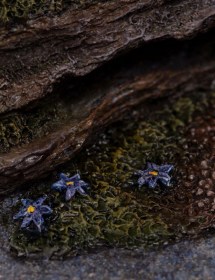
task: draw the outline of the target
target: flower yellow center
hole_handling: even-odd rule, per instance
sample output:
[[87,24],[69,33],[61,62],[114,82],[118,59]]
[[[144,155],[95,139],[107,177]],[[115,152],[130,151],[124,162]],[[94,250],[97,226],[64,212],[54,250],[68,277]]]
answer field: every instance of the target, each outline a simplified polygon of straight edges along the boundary
[[74,184],[74,182],[72,181],[68,182],[65,184],[68,186],[73,186]]
[[158,174],[158,172],[154,170],[155,171],[150,171],[149,174],[155,176],[159,175]]
[[29,213],[33,213],[35,211],[35,207],[31,205],[27,208],[27,212]]

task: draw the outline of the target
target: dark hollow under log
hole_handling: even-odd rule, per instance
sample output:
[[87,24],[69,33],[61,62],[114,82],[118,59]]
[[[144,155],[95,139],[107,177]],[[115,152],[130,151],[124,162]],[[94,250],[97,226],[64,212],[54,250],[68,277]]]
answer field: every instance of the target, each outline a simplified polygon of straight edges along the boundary
[[[213,30],[210,34],[190,41],[180,43],[176,41],[168,40],[164,42],[152,44],[126,55],[93,72],[88,78],[79,80],[75,87],[70,88],[70,77],[63,81],[55,90],[62,90],[57,96],[55,102],[63,102],[66,111],[68,112],[67,117],[60,120],[58,126],[52,131],[32,140],[30,143],[14,147],[4,154],[2,151],[0,162],[0,194],[7,193],[13,190],[19,185],[36,178],[44,176],[48,172],[55,169],[59,165],[70,159],[102,129],[110,123],[120,119],[132,108],[142,103],[145,106],[146,101],[158,102],[159,98],[189,94],[198,91],[205,93],[215,89],[215,39]],[[51,95],[45,100],[49,105]],[[39,102],[36,106],[40,106]]]
[[76,76],[83,76],[120,54],[138,46],[152,41],[170,38],[185,39],[206,31],[215,25],[215,0],[209,0],[202,1],[198,0],[174,1],[160,0],[155,1],[129,0],[100,2],[75,9],[69,8],[58,16],[51,17],[43,16],[27,21],[23,24],[16,25],[11,28],[1,26],[0,31],[0,113],[13,110],[19,108],[43,97],[53,91],[53,85],[60,82],[65,75]]

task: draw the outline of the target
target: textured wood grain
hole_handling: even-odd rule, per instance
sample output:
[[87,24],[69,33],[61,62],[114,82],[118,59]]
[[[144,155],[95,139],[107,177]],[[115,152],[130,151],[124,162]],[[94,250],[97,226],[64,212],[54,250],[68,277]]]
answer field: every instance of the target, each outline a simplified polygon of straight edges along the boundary
[[211,28],[215,25],[215,0],[192,0],[182,1],[150,0],[146,1],[138,0],[121,0],[102,3],[97,3],[81,9],[69,9],[59,16],[52,17],[40,17],[36,19],[27,21],[25,25],[17,25],[10,29],[0,27],[0,113],[16,109],[21,107],[52,93],[55,84],[59,84],[65,76],[75,77],[86,75],[101,65],[121,54],[139,46],[152,41],[170,38],[181,39],[190,38]]

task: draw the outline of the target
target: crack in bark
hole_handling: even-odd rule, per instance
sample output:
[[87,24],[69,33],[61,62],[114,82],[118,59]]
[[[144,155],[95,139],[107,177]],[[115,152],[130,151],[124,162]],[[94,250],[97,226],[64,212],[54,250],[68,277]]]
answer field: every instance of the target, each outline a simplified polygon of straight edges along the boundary
[[[59,165],[70,159],[75,155],[90,141],[95,137],[96,133],[100,131],[106,126],[115,121],[120,119],[135,106],[141,103],[145,103],[149,100],[157,100],[166,97],[192,93],[196,91],[200,91],[206,93],[213,90],[215,69],[214,37],[213,33],[206,36],[189,42],[178,43],[169,41],[158,44],[150,45],[130,53],[94,72],[83,87],[83,79],[80,80],[75,87],[70,88],[70,83],[65,91],[60,93],[58,102],[70,94],[72,99],[67,102],[69,107],[72,103],[76,111],[73,117],[68,116],[68,120],[63,119],[61,125],[55,131],[34,140],[30,143],[20,147],[13,147],[10,152],[1,155],[0,164],[0,193],[6,193],[13,190],[21,184],[33,179],[44,176]],[[76,99],[72,97],[74,93],[80,98]],[[46,99],[48,103],[51,96]]]

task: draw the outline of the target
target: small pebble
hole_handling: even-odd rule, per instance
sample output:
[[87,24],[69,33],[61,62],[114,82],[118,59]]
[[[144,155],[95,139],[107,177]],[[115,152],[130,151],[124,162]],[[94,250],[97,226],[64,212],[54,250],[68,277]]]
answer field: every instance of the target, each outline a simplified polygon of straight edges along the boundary
[[210,184],[208,185],[213,186],[213,182],[211,178],[207,178],[206,180],[207,184]]
[[208,167],[208,162],[205,160],[203,160],[200,165],[201,165],[202,168],[207,169]]
[[194,181],[195,175],[194,174],[190,174],[188,178],[188,179],[192,181],[193,179]]
[[200,188],[199,187],[196,193],[196,195],[201,195],[204,191]]
[[205,187],[203,186],[207,183],[206,182],[205,180],[201,180],[202,181],[199,181],[198,185],[201,187]]
[[208,197],[213,196],[214,196],[215,193],[212,191],[207,191],[207,196],[210,196]]
[[209,171],[207,170],[202,170],[201,173],[206,179],[209,175]]
[[204,203],[202,202],[198,202],[198,207],[202,208],[203,206],[204,208]]

